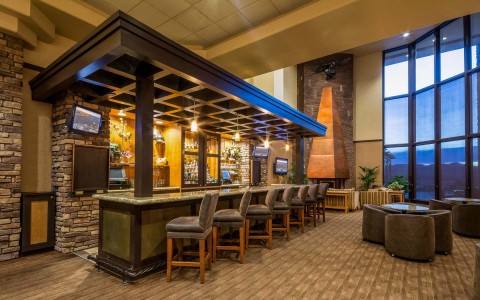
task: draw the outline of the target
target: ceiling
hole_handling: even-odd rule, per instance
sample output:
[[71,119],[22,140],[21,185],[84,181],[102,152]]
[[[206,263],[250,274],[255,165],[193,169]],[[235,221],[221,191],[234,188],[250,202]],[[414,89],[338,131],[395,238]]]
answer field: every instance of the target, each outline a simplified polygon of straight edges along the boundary
[[180,44],[194,46],[208,47],[277,17],[313,0],[80,0],[110,15],[117,10],[122,10],[140,21]]
[[[21,38],[26,41],[25,62],[45,67],[102,23],[113,11],[120,9],[177,42],[187,47],[203,57],[241,78],[248,78],[336,53],[343,52],[361,55],[384,50],[410,42],[436,24],[480,11],[480,1],[468,0],[404,0],[400,1],[372,0],[24,0],[20,1],[0,0],[0,30]],[[413,32],[407,39],[401,36],[406,32]]]

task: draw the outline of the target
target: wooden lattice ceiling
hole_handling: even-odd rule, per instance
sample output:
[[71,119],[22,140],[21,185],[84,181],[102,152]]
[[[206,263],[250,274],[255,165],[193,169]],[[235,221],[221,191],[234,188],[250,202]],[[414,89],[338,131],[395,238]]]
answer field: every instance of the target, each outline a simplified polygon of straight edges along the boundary
[[41,101],[50,101],[55,92],[67,89],[86,95],[86,100],[101,105],[134,113],[136,105],[136,78],[153,76],[155,92],[154,116],[168,124],[189,126],[195,116],[201,130],[233,135],[238,128],[243,138],[263,139],[267,134],[270,139],[285,139],[288,133],[291,138],[297,135],[306,137],[324,135],[326,129],[323,125],[220,68],[166,38],[130,17],[119,12],[104,23],[84,41],[79,43],[31,81],[33,99]]

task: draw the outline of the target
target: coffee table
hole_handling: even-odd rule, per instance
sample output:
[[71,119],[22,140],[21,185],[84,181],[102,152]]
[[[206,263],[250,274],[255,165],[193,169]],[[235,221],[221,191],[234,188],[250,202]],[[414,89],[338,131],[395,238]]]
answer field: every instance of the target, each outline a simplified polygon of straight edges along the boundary
[[406,213],[417,211],[425,211],[430,209],[426,206],[409,203],[387,203],[389,204],[384,204],[383,207],[385,207],[393,209],[400,211],[405,214]]

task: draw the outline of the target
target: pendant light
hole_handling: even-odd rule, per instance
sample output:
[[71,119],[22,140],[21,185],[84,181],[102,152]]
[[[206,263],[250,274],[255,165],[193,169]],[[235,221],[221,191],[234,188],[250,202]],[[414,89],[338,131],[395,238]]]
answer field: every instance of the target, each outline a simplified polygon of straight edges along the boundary
[[267,124],[266,131],[266,140],[265,138],[264,146],[265,148],[269,148],[268,132],[268,126]]
[[191,131],[194,132],[198,132],[198,125],[196,119],[195,102],[196,104],[195,98],[193,98],[193,110],[194,116],[193,120],[191,124]]
[[240,135],[238,127],[238,113],[236,113],[236,121],[237,125],[236,123],[237,126],[236,131],[234,136],[234,140],[238,142],[239,140],[240,142]]
[[289,141],[288,134],[288,130],[287,133],[287,138],[286,142],[285,151],[289,151],[290,149]]

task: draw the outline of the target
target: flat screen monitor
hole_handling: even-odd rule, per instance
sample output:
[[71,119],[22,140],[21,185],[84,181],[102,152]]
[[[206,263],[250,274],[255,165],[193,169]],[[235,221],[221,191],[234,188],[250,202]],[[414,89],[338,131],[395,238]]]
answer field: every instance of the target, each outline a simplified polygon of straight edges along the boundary
[[124,169],[120,167],[111,167],[109,176],[111,181],[114,180],[125,180],[126,178],[126,174]]
[[254,146],[253,155],[254,158],[268,158],[269,152],[269,148],[261,146]]
[[230,172],[227,170],[222,170],[222,179],[225,180],[231,180]]
[[274,168],[274,173],[280,175],[284,175],[288,173],[288,159],[284,158],[279,158],[277,157],[275,161]]
[[71,112],[70,121],[68,125],[69,131],[78,133],[93,134],[95,135],[99,133],[101,126],[102,121],[101,116],[102,116],[100,112],[78,105],[74,105]]

